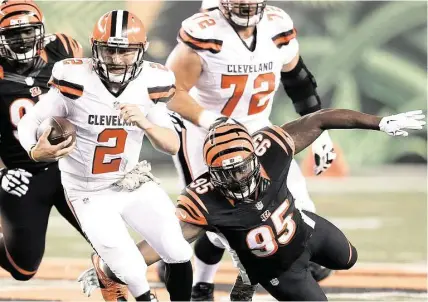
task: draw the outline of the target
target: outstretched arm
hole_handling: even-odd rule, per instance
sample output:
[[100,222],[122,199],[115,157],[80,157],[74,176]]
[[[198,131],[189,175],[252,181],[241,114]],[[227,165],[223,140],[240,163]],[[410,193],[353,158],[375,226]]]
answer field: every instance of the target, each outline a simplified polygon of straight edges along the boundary
[[354,129],[379,130],[383,131],[392,136],[406,136],[409,134],[401,129],[407,129],[420,130],[425,124],[425,115],[423,115],[421,110],[404,113],[386,117],[380,117],[351,110],[343,109],[323,109],[314,113],[302,117],[284,125],[282,127],[294,140],[296,154],[304,149],[320,136],[324,130],[333,129]]

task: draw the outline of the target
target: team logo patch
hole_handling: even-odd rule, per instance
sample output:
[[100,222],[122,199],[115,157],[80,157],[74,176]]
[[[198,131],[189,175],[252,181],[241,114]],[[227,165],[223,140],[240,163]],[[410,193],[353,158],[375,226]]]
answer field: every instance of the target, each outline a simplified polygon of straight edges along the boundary
[[262,202],[263,201],[258,201],[256,204],[257,211],[258,210],[262,210],[264,206]]
[[270,280],[270,282],[273,286],[277,286],[279,284],[279,280],[277,278],[273,278],[275,279]]
[[38,96],[42,94],[42,92],[40,88],[41,87],[33,87],[29,90],[30,92],[32,97],[34,97]]

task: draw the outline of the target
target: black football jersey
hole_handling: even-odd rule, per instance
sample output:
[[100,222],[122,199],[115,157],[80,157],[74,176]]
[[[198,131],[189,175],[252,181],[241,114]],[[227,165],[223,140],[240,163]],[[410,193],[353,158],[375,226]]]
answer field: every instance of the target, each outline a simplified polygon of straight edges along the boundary
[[208,230],[221,233],[228,241],[231,247],[237,254],[252,282],[256,283],[261,279],[277,277],[291,265],[301,254],[305,248],[308,239],[312,233],[314,224],[308,217],[295,208],[294,198],[287,187],[287,178],[294,151],[294,143],[290,136],[282,129],[276,126],[270,126],[262,129],[252,135],[255,147],[255,152],[260,160],[262,180],[267,186],[254,203],[236,202],[227,198],[214,188],[209,179],[209,173],[203,174],[187,187],[179,197],[177,207],[177,217],[183,221],[203,227]]
[[63,34],[56,34],[45,36],[46,45],[39,58],[35,60],[34,67],[24,74],[18,74],[10,64],[5,60],[0,57],[0,157],[8,168],[22,168],[28,170],[32,170],[44,167],[47,163],[38,163],[31,160],[26,152],[21,146],[18,140],[17,127],[20,120],[27,111],[33,107],[48,89],[48,82],[51,76],[52,69],[55,63],[64,59],[82,56],[82,49],[79,43],[73,39]]

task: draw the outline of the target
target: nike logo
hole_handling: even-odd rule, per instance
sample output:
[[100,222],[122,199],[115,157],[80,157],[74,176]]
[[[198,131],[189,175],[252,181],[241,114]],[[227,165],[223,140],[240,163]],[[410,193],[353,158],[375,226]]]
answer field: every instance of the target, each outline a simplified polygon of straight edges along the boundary
[[187,217],[187,215],[185,212],[184,214],[182,210],[179,211],[181,217],[184,219],[188,218]]

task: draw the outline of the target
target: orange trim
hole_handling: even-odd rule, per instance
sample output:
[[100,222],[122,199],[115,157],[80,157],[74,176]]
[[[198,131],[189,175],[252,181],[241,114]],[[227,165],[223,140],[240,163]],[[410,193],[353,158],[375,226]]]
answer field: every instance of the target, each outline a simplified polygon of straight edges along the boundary
[[0,79],[4,79],[4,71],[2,66],[0,66]]
[[80,97],[83,95],[83,92],[84,91],[73,88],[57,84],[52,81],[51,81],[47,84],[50,85],[51,85],[59,89],[60,91],[60,92],[68,94],[73,95]]
[[295,146],[293,138],[283,129],[280,127],[276,125],[274,125],[270,127],[270,128],[275,131],[287,142],[289,146],[292,150],[294,156],[295,150]]
[[[207,225],[207,221],[205,217],[195,204],[186,196],[182,195],[181,195],[179,196],[178,197],[178,204],[184,207],[185,209],[180,208],[176,208],[176,215],[180,220],[193,224],[203,225]],[[196,213],[197,218],[193,218],[193,217]]]
[[231,205],[234,206],[235,206],[235,201],[231,199],[227,198],[226,198]]
[[56,35],[60,40],[68,55],[69,53],[70,55],[69,51],[68,46],[67,44],[65,35],[58,33]]
[[45,50],[43,49],[40,54],[41,59],[46,63],[48,62],[48,60],[47,55]]
[[276,45],[278,46],[282,44],[286,44],[290,42],[292,39],[296,38],[297,33],[295,29],[293,27],[292,33],[286,36],[281,36],[273,40]]
[[277,137],[273,134],[269,132],[265,131],[260,131],[264,134],[268,136],[284,149],[285,153],[288,154],[288,151],[286,147],[278,137]]
[[150,99],[155,100],[157,100],[163,98],[168,98],[172,97],[175,93],[176,89],[173,87],[171,87],[169,91],[164,92],[150,93],[149,95]]
[[186,188],[186,192],[193,197],[204,210],[208,213],[209,213],[206,207],[202,201],[197,194],[190,190],[191,189]]
[[196,40],[186,33],[186,32],[182,27],[179,32],[179,35],[182,40],[186,43],[192,44],[193,45],[197,48],[207,50],[211,49],[217,52],[220,52],[221,48],[221,45],[211,42],[205,42]]
[[37,273],[37,269],[33,271],[28,271],[19,267],[14,261],[12,257],[8,251],[6,245],[5,246],[6,256],[9,262],[14,268],[17,271],[21,274],[24,275],[29,276],[33,275]]
[[266,171],[262,165],[260,165],[260,175],[264,178],[270,180],[270,177],[268,176]]

